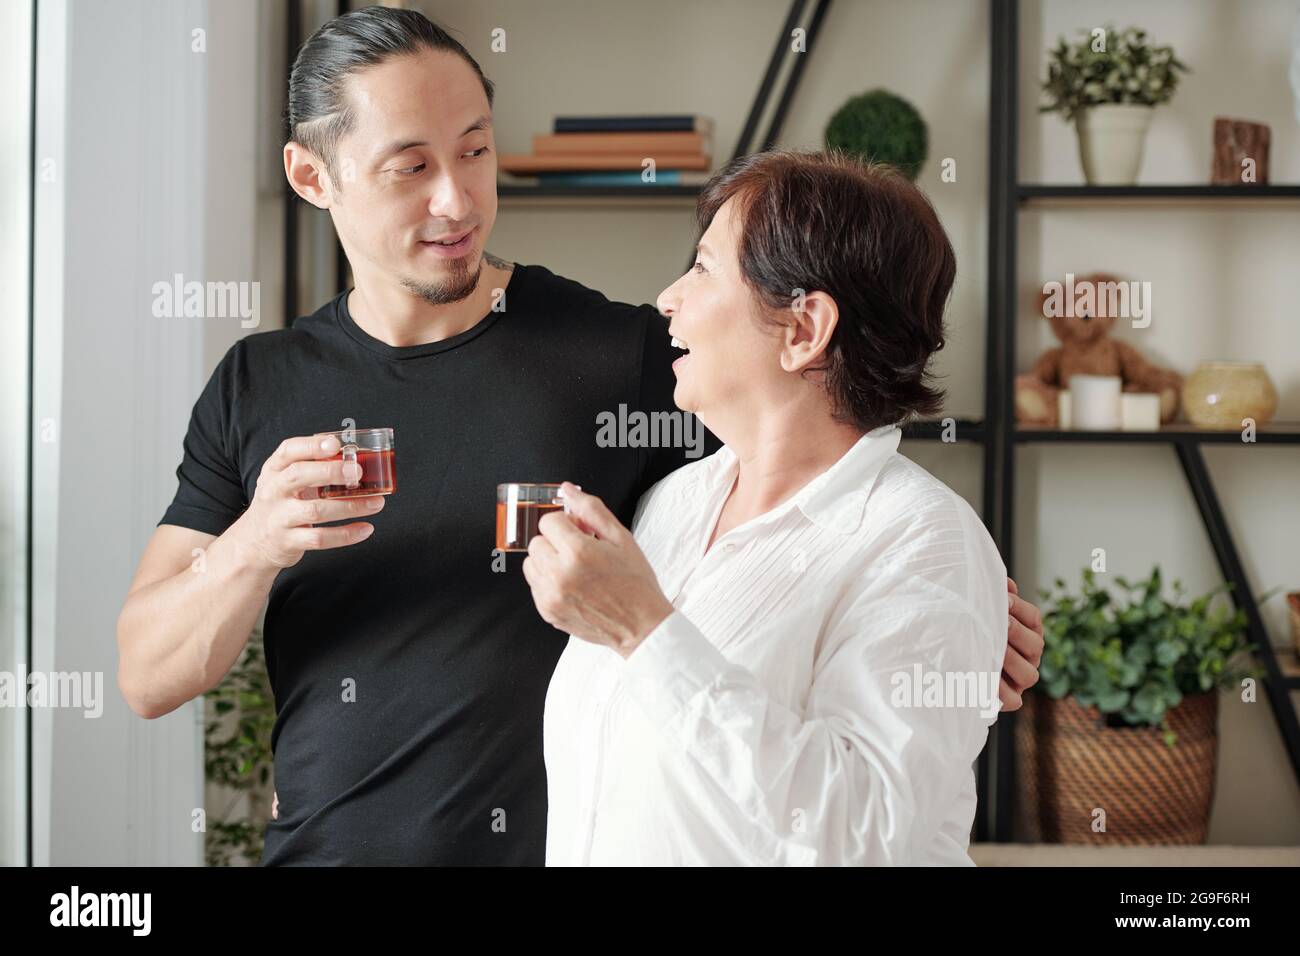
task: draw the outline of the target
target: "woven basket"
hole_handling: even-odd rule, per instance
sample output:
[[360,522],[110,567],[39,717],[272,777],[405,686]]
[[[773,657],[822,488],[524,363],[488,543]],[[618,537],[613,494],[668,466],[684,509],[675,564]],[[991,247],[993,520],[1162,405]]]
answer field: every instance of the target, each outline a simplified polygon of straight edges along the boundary
[[[1110,727],[1095,707],[1083,708],[1070,696],[1057,701],[1040,694],[1027,694],[1016,731],[1022,802],[1031,836],[1037,842],[1102,845],[1204,844],[1213,796],[1217,751],[1218,692],[1187,696],[1181,704],[1168,712],[1168,720],[1179,741],[1172,747],[1166,746],[1159,727]],[[1093,831],[1097,808],[1104,810],[1105,832]]]

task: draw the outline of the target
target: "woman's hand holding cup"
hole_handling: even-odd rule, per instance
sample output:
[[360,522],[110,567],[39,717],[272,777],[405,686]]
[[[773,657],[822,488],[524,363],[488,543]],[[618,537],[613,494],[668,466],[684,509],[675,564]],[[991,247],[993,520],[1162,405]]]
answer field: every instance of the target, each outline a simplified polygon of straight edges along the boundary
[[624,527],[599,498],[582,492],[579,487],[567,482],[561,486],[566,509],[545,514],[538,523],[538,534],[528,543],[528,554],[522,569],[541,617],[557,628],[591,642],[608,646],[627,657],[674,609],[661,590],[654,571],[630,531]]

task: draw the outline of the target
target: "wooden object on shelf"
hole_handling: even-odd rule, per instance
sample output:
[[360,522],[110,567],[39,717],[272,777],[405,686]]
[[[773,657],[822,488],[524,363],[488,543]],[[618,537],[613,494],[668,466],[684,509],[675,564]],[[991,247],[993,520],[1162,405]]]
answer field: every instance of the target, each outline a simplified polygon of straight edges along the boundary
[[710,152],[708,137],[696,132],[609,132],[605,133],[568,133],[540,134],[533,137],[533,155],[568,154],[582,154],[616,152],[650,155],[661,153],[691,153],[704,154]]
[[709,170],[711,159],[708,155],[685,153],[663,153],[656,155],[643,155],[639,153],[591,153],[583,155],[555,154],[503,154],[499,160],[499,170],[521,176],[545,172],[593,171],[602,170],[641,170],[646,159],[653,159],[658,170]]
[[1292,640],[1298,656],[1300,656],[1300,592],[1289,592],[1286,596],[1289,612],[1290,628]]
[[[1265,124],[1216,116],[1213,131],[1213,154],[1211,183],[1220,185],[1268,184],[1269,150],[1271,137],[1270,127]],[[1253,160],[1253,167],[1245,162]]]

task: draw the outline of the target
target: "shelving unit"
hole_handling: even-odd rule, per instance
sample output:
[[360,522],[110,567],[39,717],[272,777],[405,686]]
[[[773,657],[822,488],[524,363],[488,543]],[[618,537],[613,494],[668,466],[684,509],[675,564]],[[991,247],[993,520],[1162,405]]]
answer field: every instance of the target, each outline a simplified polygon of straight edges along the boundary
[[[830,6],[830,0],[817,0],[810,16],[806,17],[807,0],[792,0],[782,28],[777,34],[775,44],[731,158],[768,149],[777,142],[787,113]],[[498,196],[510,200],[542,198],[558,201],[579,201],[592,198],[650,201],[687,197],[693,200],[701,190],[699,186],[642,185],[607,187],[568,187],[503,183],[498,185]],[[766,133],[758,146],[754,146],[753,141],[783,68],[791,55],[795,57],[789,68]],[[805,30],[805,55],[797,56],[791,52],[789,39],[794,29],[802,25]]]
[[[1192,425],[1175,423],[1163,427],[1157,431],[1077,431],[1025,425],[1021,424],[1016,428],[1015,441],[1022,443],[1136,443],[1159,444],[1243,444],[1240,431],[1203,430]],[[1300,444],[1300,423],[1272,423],[1258,428],[1255,438],[1259,444]]]
[[1283,200],[1300,201],[1300,186],[1263,184],[1239,185],[1167,185],[1099,186],[1021,184],[1016,187],[1016,196],[1022,205],[1039,205],[1070,202],[1174,202],[1253,203]]
[[[1192,493],[1223,576],[1232,586],[1232,600],[1245,614],[1250,639],[1265,670],[1265,689],[1296,776],[1300,781],[1300,727],[1289,693],[1300,688],[1300,670],[1286,668],[1275,654],[1200,450],[1203,444],[1243,444],[1240,432],[1208,431],[1176,424],[1154,432],[1082,432],[1019,426],[1015,421],[1013,380],[1016,360],[1018,215],[1024,208],[1053,204],[1148,203],[1177,207],[1190,203],[1239,203],[1254,207],[1300,200],[1300,185],[1179,185],[1089,186],[1020,183],[1018,179],[1019,0],[991,0],[991,60],[989,170],[989,341],[987,386],[992,413],[986,419],[986,459],[998,463],[991,476],[997,486],[992,509],[984,516],[1009,570],[1013,568],[1016,446],[1033,443],[1165,444],[1173,449]],[[991,747],[985,755],[993,764],[991,777],[981,773],[981,818],[977,823],[977,839],[1010,840],[1015,791],[1014,737],[1016,714],[1001,715]],[[1259,444],[1300,444],[1300,423],[1261,426],[1255,435]]]

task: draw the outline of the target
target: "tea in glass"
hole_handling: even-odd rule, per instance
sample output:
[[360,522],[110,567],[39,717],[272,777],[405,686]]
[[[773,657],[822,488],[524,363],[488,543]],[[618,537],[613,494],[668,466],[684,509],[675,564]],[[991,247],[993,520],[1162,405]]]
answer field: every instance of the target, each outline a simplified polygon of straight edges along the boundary
[[359,480],[339,485],[328,485],[318,488],[320,498],[344,498],[392,494],[396,491],[394,433],[392,428],[368,428],[319,433],[314,436],[321,439],[331,436],[338,438],[341,446],[338,454],[331,460],[354,461],[360,466],[361,471]]
[[506,483],[497,485],[496,523],[496,548],[501,551],[526,551],[529,543],[538,533],[538,524],[544,515],[553,512],[566,510],[560,483]]

